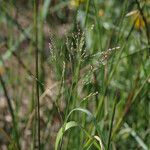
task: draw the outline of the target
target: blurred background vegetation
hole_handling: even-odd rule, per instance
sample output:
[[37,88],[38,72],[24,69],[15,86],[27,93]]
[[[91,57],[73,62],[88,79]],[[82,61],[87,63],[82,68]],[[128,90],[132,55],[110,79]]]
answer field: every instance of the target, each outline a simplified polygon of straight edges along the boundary
[[144,0],[73,0],[0,0],[0,150],[32,150],[36,149],[47,150],[120,150],[150,150],[150,0]]

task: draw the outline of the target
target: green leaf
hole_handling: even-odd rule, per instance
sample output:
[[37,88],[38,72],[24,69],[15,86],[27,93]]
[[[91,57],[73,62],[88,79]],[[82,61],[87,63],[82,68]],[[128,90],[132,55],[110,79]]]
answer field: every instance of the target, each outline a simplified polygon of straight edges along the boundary
[[[87,114],[92,120],[94,124],[96,131],[97,129],[98,135],[99,137],[104,137],[102,135],[102,131],[101,133],[100,128],[95,118],[92,114],[91,112],[86,109],[80,108],[76,108],[72,110],[68,115],[66,121],[66,123],[72,113],[75,111],[80,111]],[[102,139],[103,142],[103,138]]]
[[97,149],[101,150],[100,146],[101,147],[101,145],[99,146],[96,142],[93,141],[98,139],[95,139],[97,138],[90,136],[92,135],[89,135],[87,131],[76,122],[74,121],[69,121],[71,122],[67,122],[64,127],[64,124],[60,129],[57,135],[55,145],[55,150],[59,150],[58,149],[59,144],[62,139],[64,133],[71,128],[75,127],[79,127],[81,130],[82,128],[82,130],[88,137],[91,142],[92,140],[92,144],[94,142],[94,144],[97,148]]
[[47,18],[46,17],[48,13],[49,8],[51,1],[52,0],[45,0],[44,3],[42,13],[43,20]]
[[66,122],[65,128],[64,130],[64,126],[60,128],[59,132],[58,133],[56,138],[55,149],[56,150],[58,149],[58,147],[60,140],[61,140],[64,133],[66,131],[71,128],[78,126],[79,126],[78,123],[75,122],[75,121],[71,121],[67,123]]

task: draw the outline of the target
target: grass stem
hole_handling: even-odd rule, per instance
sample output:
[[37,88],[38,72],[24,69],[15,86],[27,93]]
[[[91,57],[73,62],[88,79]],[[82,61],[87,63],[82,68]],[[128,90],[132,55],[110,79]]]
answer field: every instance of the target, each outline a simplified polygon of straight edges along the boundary
[[34,0],[34,5],[35,9],[34,7],[35,11],[34,9],[35,13],[34,19],[35,21],[35,64],[36,72],[35,70],[36,74],[36,80],[37,78],[36,83],[36,89],[37,105],[37,120],[38,136],[38,148],[39,150],[41,149],[41,145],[40,130],[40,105],[39,98],[40,100],[39,95],[39,82],[38,84],[39,76],[39,72],[38,65],[39,67],[38,62],[39,61],[38,54],[38,14],[39,0]]
[[16,127],[17,123],[16,122],[13,108],[11,102],[10,98],[9,98],[5,83],[0,73],[0,81],[5,95],[6,101],[7,99],[7,104],[12,118],[14,130],[15,137],[17,148],[19,150],[21,150],[19,142],[19,135]]

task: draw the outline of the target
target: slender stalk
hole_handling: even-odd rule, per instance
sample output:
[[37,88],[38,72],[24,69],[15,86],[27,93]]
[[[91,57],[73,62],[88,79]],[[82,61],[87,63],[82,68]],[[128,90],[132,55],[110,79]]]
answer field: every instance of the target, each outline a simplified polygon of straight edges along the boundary
[[88,15],[90,3],[90,0],[87,0],[86,7],[86,15],[85,20],[84,27],[86,27]]
[[16,122],[13,108],[11,102],[10,98],[9,98],[5,83],[0,73],[0,81],[5,95],[7,102],[10,113],[12,118],[14,130],[15,137],[16,141],[17,149],[20,150],[21,150],[19,142],[19,137],[18,132],[16,126],[17,125]]
[[117,98],[119,97],[115,97],[113,108],[111,120],[110,125],[109,134],[107,143],[107,147],[106,150],[109,150],[111,139],[112,131],[114,118],[116,109],[117,102]]
[[101,39],[102,41],[101,36],[102,36],[101,29],[98,16],[98,12],[95,2],[95,0],[93,0],[93,3],[95,11],[95,15],[97,24],[98,31],[99,35],[98,33],[99,38],[99,42],[100,46],[102,52],[103,51],[102,44],[102,43]]
[[37,78],[36,85],[36,89],[37,105],[37,121],[38,137],[38,148],[39,150],[41,149],[41,145],[40,132],[40,110],[39,95],[39,84],[38,82],[39,78],[39,74],[38,65],[39,67],[38,60],[39,62],[38,53],[38,14],[39,0],[34,0],[34,8],[35,14],[34,18],[35,24],[35,60],[36,76],[36,80]]
[[[44,38],[45,40],[43,29],[44,31],[44,19],[43,15],[42,11],[43,13],[43,8],[41,4],[40,7],[41,5],[40,9],[39,13],[40,12],[39,27],[39,48],[38,46],[40,53],[40,61],[41,59],[40,64],[40,73],[39,78],[41,82],[45,83],[45,65],[44,67],[45,63],[44,62],[45,58],[44,60],[45,57],[43,49],[44,49]],[[40,85],[41,92],[44,92],[44,86],[42,86]]]

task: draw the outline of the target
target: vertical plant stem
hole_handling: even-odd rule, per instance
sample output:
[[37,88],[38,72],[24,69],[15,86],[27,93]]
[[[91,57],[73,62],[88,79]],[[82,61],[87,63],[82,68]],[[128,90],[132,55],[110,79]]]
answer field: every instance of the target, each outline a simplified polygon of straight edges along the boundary
[[[35,61],[36,75],[36,79],[39,80],[39,76],[38,63],[39,60],[38,55],[38,14],[39,0],[34,0],[34,8],[35,14],[34,18],[35,24]],[[39,84],[37,80],[36,82],[36,89],[37,105],[37,122],[38,138],[38,148],[39,150],[41,149],[41,145],[40,132],[40,110],[39,95]]]
[[87,0],[86,7],[86,17],[85,18],[84,27],[86,27],[88,15],[90,3],[90,0]]
[[21,150],[19,142],[19,137],[18,132],[16,127],[17,123],[16,122],[14,113],[13,108],[11,104],[11,101],[8,95],[8,94],[5,83],[1,75],[0,76],[0,81],[5,95],[7,102],[10,113],[12,118],[14,130],[15,137],[17,148],[19,150]]
[[[44,48],[44,37],[45,39],[43,30],[44,28],[44,19],[42,14],[44,13],[42,13],[43,9],[44,8],[40,7],[40,12],[39,27],[39,42],[40,56],[40,61],[41,59],[40,64],[40,71],[41,69],[40,73],[39,78],[41,82],[45,83],[45,70],[44,63],[45,65],[44,59],[45,55],[44,57],[44,50],[43,52]],[[40,88],[43,93],[44,91],[44,87],[40,85]],[[40,6],[42,6],[41,4]]]
[[101,50],[102,51],[103,51],[102,46],[101,35],[102,37],[101,33],[101,29],[98,16],[98,12],[95,2],[95,0],[93,0],[94,10],[95,8],[95,14],[97,25],[98,30],[99,34],[98,33],[99,38],[99,42]]
[[118,98],[116,95],[114,102],[112,114],[110,125],[109,133],[108,137],[107,146],[106,150],[109,150],[111,139],[112,131],[114,118],[116,109],[117,102],[117,98]]

